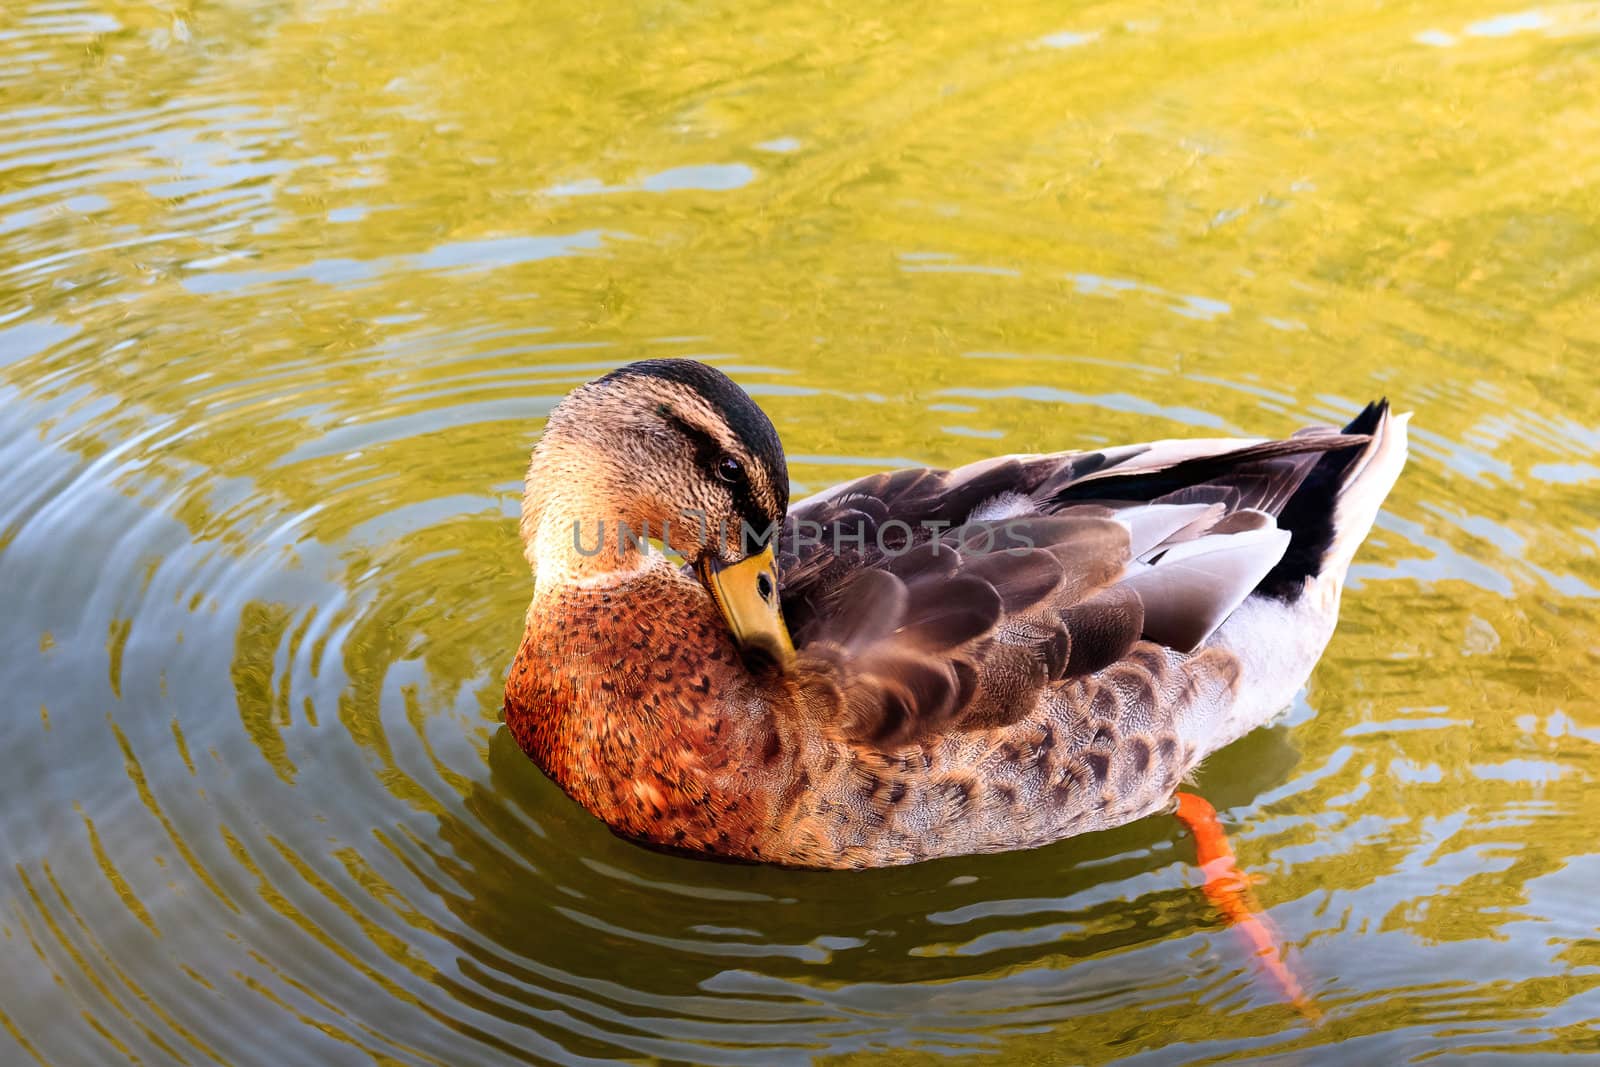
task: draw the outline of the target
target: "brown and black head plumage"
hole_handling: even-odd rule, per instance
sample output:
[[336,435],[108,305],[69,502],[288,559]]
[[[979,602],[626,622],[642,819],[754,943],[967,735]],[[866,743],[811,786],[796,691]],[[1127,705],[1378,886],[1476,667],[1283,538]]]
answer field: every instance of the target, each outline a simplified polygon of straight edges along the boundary
[[[629,364],[575,390],[557,406],[533,456],[524,505],[523,534],[537,567],[539,525],[557,515],[551,525],[562,527],[578,522],[580,536],[590,543],[595,529],[614,539],[619,524],[662,541],[691,560],[707,553],[726,560],[737,560],[764,543],[763,535],[777,527],[788,506],[789,482],[782,448],[771,422],[749,396],[720,371],[689,359],[655,359]],[[559,554],[569,536],[559,528],[546,537],[546,550]]]
[[627,365],[601,378],[594,388],[620,387],[629,395],[647,394],[655,397],[655,414],[692,446],[695,465],[702,472],[709,471],[729,488],[732,515],[752,529],[765,530],[780,522],[788,507],[789,483],[785,457],[779,437],[769,418],[741,387],[720,371],[696,361],[684,359],[652,359]]

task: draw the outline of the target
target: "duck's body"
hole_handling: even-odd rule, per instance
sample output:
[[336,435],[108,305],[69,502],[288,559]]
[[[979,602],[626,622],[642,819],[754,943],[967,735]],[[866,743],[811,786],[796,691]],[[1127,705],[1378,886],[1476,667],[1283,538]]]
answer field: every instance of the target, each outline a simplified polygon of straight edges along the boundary
[[[1371,405],[1343,432],[1311,429],[1284,441],[1178,441],[1084,453],[1004,457],[952,471],[899,471],[840,486],[786,509],[787,481],[774,433],[749,400],[718,373],[685,360],[629,366],[563,401],[533,458],[523,528],[537,582],[525,638],[507,683],[506,718],[521,747],[580,804],[629,837],[690,851],[810,867],[875,867],[957,854],[1028,848],[1160,811],[1202,758],[1278,713],[1304,682],[1334,629],[1345,571],[1405,460],[1405,419]],[[767,633],[716,577],[722,569],[760,570],[739,537],[716,534],[720,519],[759,528],[784,516],[775,551],[782,609]],[[651,526],[687,507],[708,513],[709,527],[665,536],[701,574],[624,543],[588,553],[595,528]],[[740,645],[768,648],[781,662],[750,667]],[[718,477],[650,473],[680,463]]]

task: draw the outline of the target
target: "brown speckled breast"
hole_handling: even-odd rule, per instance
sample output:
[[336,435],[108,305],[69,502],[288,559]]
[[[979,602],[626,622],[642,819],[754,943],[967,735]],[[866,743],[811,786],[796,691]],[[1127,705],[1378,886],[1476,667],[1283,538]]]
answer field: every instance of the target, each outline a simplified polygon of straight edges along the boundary
[[698,585],[664,570],[613,589],[563,590],[538,607],[507,680],[505,718],[520,747],[577,802],[621,833],[665,846],[760,860],[760,843],[772,824],[771,803],[777,776],[770,758],[779,750],[773,714],[738,657],[727,630]]

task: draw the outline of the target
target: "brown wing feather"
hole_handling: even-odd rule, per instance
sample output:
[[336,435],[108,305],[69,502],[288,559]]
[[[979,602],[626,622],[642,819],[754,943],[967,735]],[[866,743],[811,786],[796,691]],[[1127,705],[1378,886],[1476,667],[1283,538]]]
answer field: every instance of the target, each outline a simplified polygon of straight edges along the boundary
[[[1128,547],[1127,529],[1110,518],[1068,517],[1030,520],[1026,524],[1036,547],[978,552],[971,542],[983,540],[982,533],[948,534],[853,573],[816,602],[797,638],[803,676],[826,676],[840,695],[840,729],[853,738],[889,748],[951,727],[1012,722],[1032,709],[1043,686],[1063,677],[1072,655],[1073,636],[1063,623],[1062,611],[1091,593],[1088,581],[1110,582],[1122,574]],[[1072,581],[1062,560],[1085,561],[1093,557],[1094,566],[1071,565]],[[998,538],[1002,533],[999,522],[987,524]],[[1139,638],[1136,624],[1126,643]]]
[[[951,471],[912,469],[870,476],[795,505],[778,544],[784,611],[797,642],[801,669],[846,736],[887,749],[947,730],[1010,723],[1031,713],[1047,687],[1107,669],[1145,639],[1185,652],[1200,642],[1250,591],[1284,551],[1274,518],[1327,450],[1361,444],[1366,438],[1319,431],[1281,441],[1164,443],[1088,453],[1002,458]],[[997,499],[1009,503],[1010,518],[969,521],[975,509]]]

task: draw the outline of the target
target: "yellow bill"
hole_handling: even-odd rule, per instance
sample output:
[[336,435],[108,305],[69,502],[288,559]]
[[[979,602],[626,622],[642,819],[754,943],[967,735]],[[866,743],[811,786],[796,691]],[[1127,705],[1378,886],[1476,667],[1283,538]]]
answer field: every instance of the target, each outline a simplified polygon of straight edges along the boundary
[[707,555],[696,564],[699,576],[723,615],[736,641],[744,648],[757,648],[768,654],[782,669],[787,670],[794,664],[795,651],[782,614],[773,548],[770,544],[760,552],[736,563],[726,564]]

